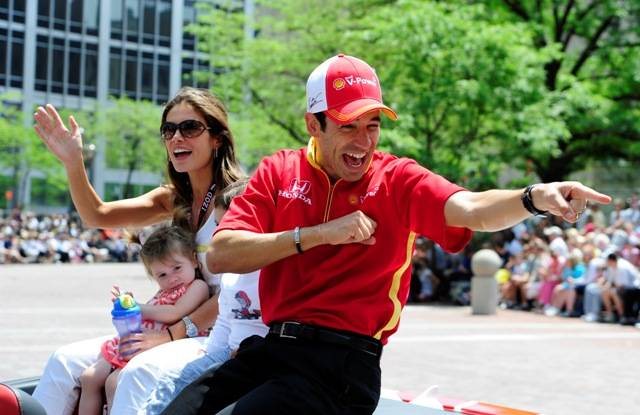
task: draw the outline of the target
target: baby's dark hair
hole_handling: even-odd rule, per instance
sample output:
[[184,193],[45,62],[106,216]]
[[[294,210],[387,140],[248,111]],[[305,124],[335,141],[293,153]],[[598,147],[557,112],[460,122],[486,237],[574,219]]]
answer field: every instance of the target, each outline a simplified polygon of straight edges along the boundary
[[159,260],[161,261],[169,257],[174,254],[179,254],[187,258],[193,258],[197,247],[194,234],[179,226],[172,225],[170,226],[162,226],[152,232],[142,246],[140,253],[140,257],[148,273],[151,274],[150,265],[154,262]]
[[224,210],[228,210],[233,199],[235,197],[243,193],[246,188],[248,182],[248,178],[242,178],[232,183],[226,187],[219,193],[215,196],[214,201],[214,206],[223,208]]

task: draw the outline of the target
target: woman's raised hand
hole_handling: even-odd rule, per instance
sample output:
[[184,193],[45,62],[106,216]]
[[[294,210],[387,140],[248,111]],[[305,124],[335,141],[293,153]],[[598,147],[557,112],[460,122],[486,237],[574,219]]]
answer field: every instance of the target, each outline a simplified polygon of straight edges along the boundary
[[34,129],[38,135],[50,151],[66,166],[78,161],[82,162],[82,143],[81,130],[73,116],[69,116],[69,124],[70,130],[65,126],[57,111],[50,103],[43,107],[38,107],[34,115],[35,122]]

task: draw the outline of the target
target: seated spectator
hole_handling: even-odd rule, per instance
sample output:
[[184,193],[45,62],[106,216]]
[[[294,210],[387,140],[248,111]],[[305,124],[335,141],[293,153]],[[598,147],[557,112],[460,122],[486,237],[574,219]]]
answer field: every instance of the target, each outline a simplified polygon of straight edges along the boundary
[[551,260],[549,253],[548,247],[542,239],[536,237],[532,241],[530,251],[527,257],[527,261],[529,270],[529,274],[527,280],[523,285],[521,289],[521,295],[525,298],[526,304],[523,309],[530,310],[534,305],[538,305],[536,302],[540,293],[540,289],[542,285],[543,275],[546,275],[547,266]]
[[564,309],[563,316],[574,316],[574,306],[576,298],[576,286],[583,284],[586,272],[586,268],[582,262],[583,258],[582,252],[576,248],[571,253],[562,271],[562,282],[555,287],[552,298],[552,305],[547,312],[548,315],[556,315]]
[[539,270],[542,277],[542,282],[538,299],[539,305],[543,308],[545,312],[554,315],[553,309],[551,304],[554,288],[562,281],[562,271],[565,265],[566,259],[560,252],[564,252],[557,243],[554,247],[550,246],[550,256],[546,267]]
[[422,302],[432,300],[434,297],[439,283],[438,279],[433,272],[430,265],[427,252],[428,246],[426,240],[422,237],[418,237],[416,241],[414,253],[412,259],[412,276],[410,301]]
[[512,309],[519,305],[524,305],[526,302],[526,298],[521,295],[521,288],[529,279],[529,271],[528,267],[529,263],[525,259],[526,250],[511,257],[507,263],[506,267],[509,277],[500,287],[501,298],[500,302],[502,307]]
[[634,266],[623,258],[619,258],[616,254],[613,253],[608,255],[606,264],[609,277],[606,285],[602,292],[602,299],[605,312],[605,321],[610,322],[616,321],[612,311],[616,312],[620,323],[624,325],[634,324],[636,313],[634,310],[636,300],[639,294],[640,280],[640,274]]

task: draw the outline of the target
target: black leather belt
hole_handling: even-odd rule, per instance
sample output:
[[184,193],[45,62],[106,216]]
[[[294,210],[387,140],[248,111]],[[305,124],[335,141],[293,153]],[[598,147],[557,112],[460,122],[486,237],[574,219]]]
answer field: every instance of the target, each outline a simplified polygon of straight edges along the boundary
[[288,321],[289,322],[275,323],[270,325],[269,334],[282,338],[297,339],[301,339],[341,345],[347,346],[354,349],[380,358],[382,351],[382,343],[376,339],[349,333],[341,332],[315,326],[307,325],[296,322]]

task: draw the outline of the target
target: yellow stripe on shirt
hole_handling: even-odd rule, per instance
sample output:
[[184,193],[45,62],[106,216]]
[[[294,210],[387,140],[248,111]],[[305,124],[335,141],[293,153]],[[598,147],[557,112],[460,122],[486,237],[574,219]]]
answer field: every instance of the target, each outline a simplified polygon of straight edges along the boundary
[[410,232],[407,242],[406,249],[406,256],[405,261],[399,269],[394,273],[389,293],[389,298],[393,305],[393,312],[391,318],[383,328],[373,336],[377,339],[381,339],[383,331],[391,330],[397,326],[400,318],[401,311],[401,305],[398,294],[402,277],[411,263],[413,252],[413,245],[416,237],[416,233]]

